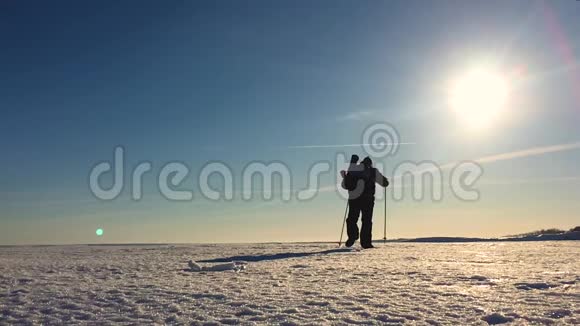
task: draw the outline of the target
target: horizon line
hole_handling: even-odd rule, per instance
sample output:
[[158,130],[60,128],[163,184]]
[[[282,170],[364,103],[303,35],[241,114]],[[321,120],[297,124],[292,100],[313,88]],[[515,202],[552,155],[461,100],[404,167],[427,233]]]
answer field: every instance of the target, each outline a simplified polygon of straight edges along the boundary
[[[160,246],[183,245],[234,245],[257,244],[305,244],[309,243],[316,244],[334,244],[338,241],[275,241],[253,242],[235,241],[233,242],[129,242],[125,243],[121,242],[101,243],[79,243],[31,244],[0,244],[0,248],[21,247],[41,247],[74,246]],[[558,229],[566,233],[570,233],[576,226],[564,230],[553,227],[540,229],[519,234],[514,234],[492,237],[455,236],[446,236],[442,235],[436,236],[409,237],[405,238],[403,237],[387,239],[387,242],[393,242],[427,239],[455,239],[489,241],[506,241],[506,239],[515,238],[519,236],[524,236],[527,234],[539,231],[551,229]],[[381,238],[372,241],[379,243],[384,240]],[[553,240],[544,240],[547,241],[555,241]]]

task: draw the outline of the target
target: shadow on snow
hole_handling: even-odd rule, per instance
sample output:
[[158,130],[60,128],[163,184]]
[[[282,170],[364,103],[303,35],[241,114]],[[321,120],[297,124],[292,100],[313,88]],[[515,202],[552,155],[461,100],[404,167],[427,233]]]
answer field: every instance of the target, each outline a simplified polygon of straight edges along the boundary
[[313,252],[301,252],[283,253],[260,255],[244,255],[202,260],[197,261],[203,263],[222,263],[236,261],[255,262],[275,260],[306,257],[317,255],[323,255],[337,253],[351,252],[353,249],[345,248],[337,248],[328,250]]

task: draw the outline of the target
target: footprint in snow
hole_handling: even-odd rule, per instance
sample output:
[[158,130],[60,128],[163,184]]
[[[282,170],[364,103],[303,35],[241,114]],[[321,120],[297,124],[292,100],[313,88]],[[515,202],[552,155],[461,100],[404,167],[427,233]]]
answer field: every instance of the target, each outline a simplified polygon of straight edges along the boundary
[[524,290],[531,290],[535,289],[539,290],[543,290],[555,287],[555,285],[551,285],[547,283],[542,282],[539,282],[535,283],[516,283],[515,286],[517,289]]
[[486,322],[490,325],[493,325],[502,324],[510,322],[514,320],[514,318],[507,316],[505,316],[499,313],[495,313],[482,317],[481,319]]

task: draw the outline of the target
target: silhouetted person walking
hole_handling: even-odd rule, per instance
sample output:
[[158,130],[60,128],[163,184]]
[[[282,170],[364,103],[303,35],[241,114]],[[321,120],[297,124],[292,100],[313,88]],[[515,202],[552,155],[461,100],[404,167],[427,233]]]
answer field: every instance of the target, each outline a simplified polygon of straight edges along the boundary
[[347,247],[351,247],[359,237],[359,230],[357,224],[360,215],[362,215],[362,224],[360,234],[360,243],[363,248],[373,248],[372,241],[372,219],[374,203],[375,183],[387,188],[389,184],[387,178],[382,175],[377,169],[372,166],[372,161],[369,157],[365,157],[361,163],[357,165],[358,160],[358,156],[352,155],[349,170],[345,173],[341,173],[343,177],[342,187],[349,191],[349,210],[347,220],[346,218],[348,239],[345,244]]

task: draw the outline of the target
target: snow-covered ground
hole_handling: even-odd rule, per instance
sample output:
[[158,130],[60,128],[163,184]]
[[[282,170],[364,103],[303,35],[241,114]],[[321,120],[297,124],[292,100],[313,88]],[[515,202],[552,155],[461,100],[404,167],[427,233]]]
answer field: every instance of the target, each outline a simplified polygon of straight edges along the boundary
[[[458,325],[509,322],[516,324],[579,324],[580,280],[580,241],[561,241],[557,242],[475,243],[390,243],[365,251],[336,250],[336,245],[326,244],[186,245],[164,246],[116,246],[8,247],[0,248],[0,324],[191,324],[195,325],[234,324],[421,324],[441,324]],[[188,265],[189,260],[198,265],[193,272]]]

